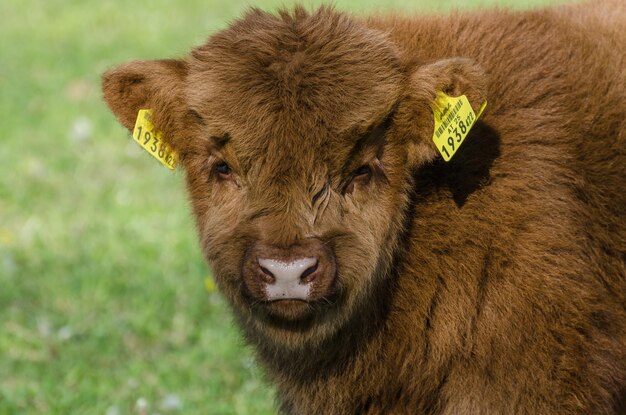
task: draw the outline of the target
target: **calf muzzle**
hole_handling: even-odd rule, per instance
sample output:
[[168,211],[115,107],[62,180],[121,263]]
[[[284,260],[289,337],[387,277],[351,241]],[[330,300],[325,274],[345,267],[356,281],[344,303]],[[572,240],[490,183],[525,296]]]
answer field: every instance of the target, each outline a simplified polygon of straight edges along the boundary
[[285,248],[259,242],[255,243],[248,251],[244,260],[242,272],[245,288],[250,297],[255,301],[290,304],[297,302],[312,302],[324,299],[331,293],[336,276],[335,258],[331,249],[323,244],[319,239],[311,238]]

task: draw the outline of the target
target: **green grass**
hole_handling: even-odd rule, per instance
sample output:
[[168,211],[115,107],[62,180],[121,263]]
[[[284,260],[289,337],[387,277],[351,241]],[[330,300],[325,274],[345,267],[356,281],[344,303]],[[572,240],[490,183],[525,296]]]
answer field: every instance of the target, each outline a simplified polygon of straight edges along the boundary
[[[131,59],[180,56],[242,12],[248,4],[237,0],[223,2],[195,0],[175,3],[162,0],[152,2],[53,0],[0,1],[0,273],[0,414],[241,414],[274,413],[273,392],[252,360],[252,351],[244,346],[222,297],[217,293],[207,293],[202,284],[208,273],[199,252],[180,173],[172,174],[136,146],[100,101],[99,76],[109,66]],[[495,2],[440,0],[407,6],[404,0],[384,2],[337,1],[338,8],[354,10],[402,9],[447,10],[454,5],[466,8]],[[167,396],[179,398],[181,407],[169,409],[160,405]],[[262,0],[253,4],[274,9],[281,1]],[[147,409],[136,408],[139,399],[147,401]],[[544,0],[532,0],[525,5],[542,4]]]

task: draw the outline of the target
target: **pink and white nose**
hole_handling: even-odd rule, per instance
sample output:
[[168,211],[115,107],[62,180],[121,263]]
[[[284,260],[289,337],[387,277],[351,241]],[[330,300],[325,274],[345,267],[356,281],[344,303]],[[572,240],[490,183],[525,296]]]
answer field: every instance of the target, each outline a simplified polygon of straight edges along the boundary
[[259,258],[258,263],[263,273],[263,279],[265,283],[265,291],[267,299],[271,301],[278,300],[305,300],[309,298],[311,289],[311,283],[315,276],[313,275],[317,269],[318,259],[308,257],[284,261],[275,259]]

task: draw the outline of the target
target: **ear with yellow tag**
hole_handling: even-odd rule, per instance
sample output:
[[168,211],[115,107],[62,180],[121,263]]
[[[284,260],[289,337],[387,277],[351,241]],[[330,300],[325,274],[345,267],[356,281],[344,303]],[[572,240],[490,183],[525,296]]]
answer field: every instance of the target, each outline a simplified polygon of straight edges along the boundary
[[[409,154],[409,162],[418,166],[430,162],[440,157],[447,161],[453,157],[486,106],[486,77],[484,71],[470,59],[462,58],[450,58],[441,60],[421,66],[415,69],[409,81],[407,98],[402,102],[397,116],[402,117],[401,122],[407,129],[404,135],[413,138]],[[450,144],[447,139],[451,137],[454,141]]]
[[169,168],[174,168],[176,164],[176,153],[181,154],[186,138],[185,131],[189,110],[184,93],[188,67],[185,60],[165,59],[167,60],[135,61],[120,65],[106,72],[102,77],[102,86],[104,99],[121,124],[133,133],[133,138],[148,152]]

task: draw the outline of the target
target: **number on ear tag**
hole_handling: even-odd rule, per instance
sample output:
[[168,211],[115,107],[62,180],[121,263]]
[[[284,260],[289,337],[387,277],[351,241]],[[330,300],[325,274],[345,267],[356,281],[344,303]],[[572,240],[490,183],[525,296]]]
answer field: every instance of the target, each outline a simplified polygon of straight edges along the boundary
[[487,100],[482,104],[477,115],[475,114],[466,96],[451,97],[441,91],[439,91],[433,105],[434,121],[434,126],[433,141],[446,162],[452,158],[465,139],[472,127],[487,105]]
[[161,132],[157,130],[151,121],[152,112],[148,108],[139,110],[133,133],[133,139],[137,142],[149,153],[167,167],[172,170],[176,168],[178,157],[175,151],[163,141]]

